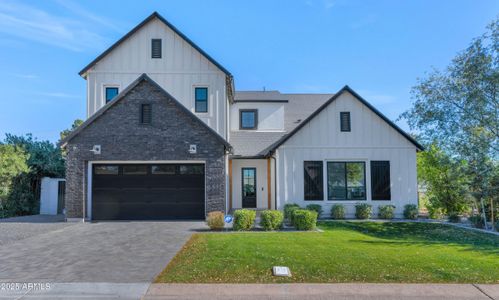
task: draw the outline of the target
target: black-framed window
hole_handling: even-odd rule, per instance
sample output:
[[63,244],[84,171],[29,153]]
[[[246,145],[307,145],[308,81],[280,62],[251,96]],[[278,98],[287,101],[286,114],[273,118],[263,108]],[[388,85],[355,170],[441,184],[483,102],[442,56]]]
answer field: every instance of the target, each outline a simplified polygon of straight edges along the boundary
[[141,104],[140,121],[141,124],[151,124],[152,120],[152,105],[150,104]]
[[119,88],[117,87],[105,87],[105,97],[106,103],[110,102],[112,100],[117,96],[119,92]]
[[324,200],[323,185],[323,161],[304,161],[304,200],[312,201],[315,200]]
[[391,200],[391,191],[390,168],[390,161],[371,161],[371,178],[372,196],[372,200]]
[[328,195],[328,200],[366,200],[366,195],[365,162],[327,162],[327,169]]
[[196,87],[195,90],[195,112],[207,112],[208,110],[208,88],[206,87]]
[[257,129],[258,123],[258,110],[254,109],[241,109],[240,111],[239,109],[240,125],[240,129],[247,130]]
[[351,123],[350,112],[340,112],[340,127],[342,132],[350,132],[351,130]]
[[162,40],[160,39],[152,39],[151,42],[151,58],[162,58]]

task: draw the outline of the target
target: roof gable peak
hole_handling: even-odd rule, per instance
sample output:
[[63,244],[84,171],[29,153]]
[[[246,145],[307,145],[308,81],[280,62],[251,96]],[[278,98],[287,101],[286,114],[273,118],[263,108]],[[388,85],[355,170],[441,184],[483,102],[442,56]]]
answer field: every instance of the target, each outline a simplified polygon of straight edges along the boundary
[[100,61],[115,49],[143,27],[153,20],[156,19],[163,23],[163,24],[169,28],[176,34],[182,38],[203,56],[229,77],[232,78],[232,74],[219,63],[216,61],[197,45],[179,30],[156,11],[155,11],[146,18],[111,46],[97,57],[80,71],[79,74],[80,76],[85,77],[87,72]]

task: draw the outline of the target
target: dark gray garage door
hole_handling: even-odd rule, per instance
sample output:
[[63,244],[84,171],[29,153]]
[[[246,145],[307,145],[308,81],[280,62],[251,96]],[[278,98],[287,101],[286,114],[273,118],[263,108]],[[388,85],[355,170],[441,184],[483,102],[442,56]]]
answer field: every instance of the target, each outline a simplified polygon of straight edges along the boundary
[[205,215],[204,199],[205,195],[205,188],[204,164],[94,164],[92,180],[92,219],[97,220],[157,220],[180,219],[204,219]]

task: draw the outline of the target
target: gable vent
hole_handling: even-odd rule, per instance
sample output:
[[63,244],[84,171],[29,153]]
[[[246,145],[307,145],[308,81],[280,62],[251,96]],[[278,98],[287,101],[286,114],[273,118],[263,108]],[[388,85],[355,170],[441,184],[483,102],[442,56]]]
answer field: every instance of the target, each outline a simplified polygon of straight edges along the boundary
[[350,112],[340,112],[340,121],[341,131],[344,132],[349,132],[351,131],[351,127]]
[[142,124],[151,124],[152,118],[152,108],[151,104],[142,104],[141,107],[141,120],[140,120]]
[[151,46],[151,57],[154,58],[161,58],[162,56],[162,40],[160,39],[152,39]]

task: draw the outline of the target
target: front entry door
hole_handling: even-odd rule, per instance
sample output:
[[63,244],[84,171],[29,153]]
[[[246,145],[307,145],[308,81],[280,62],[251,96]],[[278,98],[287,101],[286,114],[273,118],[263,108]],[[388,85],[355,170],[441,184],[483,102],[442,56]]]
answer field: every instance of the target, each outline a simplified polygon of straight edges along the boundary
[[256,208],[256,168],[242,168],[242,208]]

